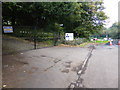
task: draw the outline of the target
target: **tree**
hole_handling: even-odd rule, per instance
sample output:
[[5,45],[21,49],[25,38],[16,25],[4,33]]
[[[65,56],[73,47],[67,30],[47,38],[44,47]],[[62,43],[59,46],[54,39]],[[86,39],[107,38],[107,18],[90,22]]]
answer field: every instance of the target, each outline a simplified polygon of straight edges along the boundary
[[[76,36],[83,37],[90,37],[92,34],[97,33],[103,28],[104,22],[107,17],[103,11],[101,11],[105,8],[102,6],[102,2],[64,2],[42,2],[38,3],[34,2],[25,2],[7,3],[3,2],[3,23],[9,21],[10,21],[12,25],[31,26],[35,26],[36,24],[42,29],[46,31],[59,31],[58,29],[61,27],[58,27],[61,24],[63,24],[62,30],[63,28],[64,32],[71,32],[75,33]],[[57,26],[58,28],[56,28],[56,24]],[[8,11],[9,13],[9,14],[7,13]]]
[[3,19],[3,24],[7,24],[8,26],[8,21],[11,21],[12,25],[16,25],[15,24],[17,13],[17,8],[16,3],[8,2],[4,2],[2,6],[3,10],[4,10],[2,14],[3,15],[2,19],[3,17],[2,21]]
[[72,4],[74,5],[74,10],[71,17],[69,18],[72,18],[70,22],[71,22],[70,24],[72,29],[76,32],[74,33],[77,33],[77,36],[82,37],[90,37],[92,34],[99,33],[100,30],[104,28],[103,27],[105,20],[106,19],[108,18],[102,10],[105,8],[102,6],[102,2],[83,2],[81,3],[76,3]]
[[108,28],[106,32],[108,33],[109,37],[116,39],[119,39],[120,38],[119,33],[120,35],[119,27],[120,29],[120,22],[115,22],[117,23],[113,23],[113,25],[109,28]]

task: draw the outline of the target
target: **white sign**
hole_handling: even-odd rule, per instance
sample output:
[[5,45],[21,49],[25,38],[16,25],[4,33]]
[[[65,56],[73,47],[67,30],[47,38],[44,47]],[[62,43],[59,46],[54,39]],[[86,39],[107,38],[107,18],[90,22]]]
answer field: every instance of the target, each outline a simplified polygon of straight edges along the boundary
[[65,38],[67,41],[71,41],[74,40],[74,34],[72,33],[65,33]]

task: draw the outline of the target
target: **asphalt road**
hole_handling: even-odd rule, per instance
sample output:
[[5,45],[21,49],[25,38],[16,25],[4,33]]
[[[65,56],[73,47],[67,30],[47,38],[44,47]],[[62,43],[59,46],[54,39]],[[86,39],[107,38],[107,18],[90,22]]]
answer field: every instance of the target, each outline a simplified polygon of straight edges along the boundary
[[[69,83],[75,82],[78,78],[77,72],[81,66],[91,48],[68,47],[53,47],[51,48],[46,48],[42,49],[32,50],[26,52],[8,55],[3,55],[3,85],[6,85],[6,88],[66,88],[71,84]],[[88,62],[86,69],[84,72],[81,76],[82,81],[82,85],[86,88],[117,88],[118,86],[118,46],[114,45],[113,46],[103,45],[99,45],[95,47],[97,48],[93,50],[92,55]]]
[[6,88],[67,88],[70,84],[71,82],[75,82],[75,81],[77,78],[77,71],[86,57],[89,51],[89,48],[70,47],[51,47],[53,48],[48,48],[33,50],[21,53],[14,54],[10,55],[3,55],[3,85],[6,85]]
[[82,75],[81,77],[83,81],[82,84],[83,84],[85,88],[118,88],[118,46],[114,45],[112,46],[104,45],[100,45],[95,47],[97,48],[93,50],[92,55],[92,56],[89,60],[86,71]]

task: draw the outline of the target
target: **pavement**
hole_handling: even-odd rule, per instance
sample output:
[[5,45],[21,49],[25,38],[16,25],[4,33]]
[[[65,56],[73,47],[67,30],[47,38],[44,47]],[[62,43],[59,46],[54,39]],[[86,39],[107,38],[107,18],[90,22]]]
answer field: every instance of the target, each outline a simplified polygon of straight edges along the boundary
[[107,45],[99,45],[95,47],[97,48],[95,49],[94,49],[92,53],[92,57],[89,60],[86,71],[85,70],[84,74],[81,75],[81,77],[82,81],[83,79],[82,84],[85,88],[118,88],[118,46],[116,45],[109,46]]
[[69,83],[75,82],[75,81],[77,78],[78,77],[77,72],[80,67],[85,59],[90,49],[90,48],[71,47],[51,47],[53,48],[48,48],[33,50],[28,51],[21,53],[14,54],[8,55],[3,55],[3,85],[5,85],[7,89],[8,88],[66,88],[71,84]]
[[3,85],[7,88],[65,88],[69,87],[70,84],[76,82],[79,76],[83,87],[84,88],[118,88],[118,45],[111,45],[113,46],[105,45],[96,45],[92,52],[91,51],[92,55],[85,66],[85,70],[83,72],[80,76],[77,74],[84,62],[90,51],[90,48],[70,47],[55,47],[39,49],[26,51],[24,52],[15,53],[7,55],[2,55],[2,61],[3,78],[2,76],[3,81]]

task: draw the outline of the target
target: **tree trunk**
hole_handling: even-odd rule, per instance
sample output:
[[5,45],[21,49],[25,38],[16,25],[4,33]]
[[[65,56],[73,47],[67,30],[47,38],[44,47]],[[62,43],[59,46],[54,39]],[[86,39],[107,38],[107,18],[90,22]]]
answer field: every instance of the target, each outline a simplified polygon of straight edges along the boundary
[[12,26],[16,25],[15,24],[15,17],[13,15],[12,20]]

